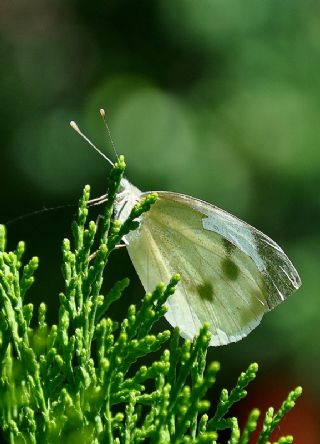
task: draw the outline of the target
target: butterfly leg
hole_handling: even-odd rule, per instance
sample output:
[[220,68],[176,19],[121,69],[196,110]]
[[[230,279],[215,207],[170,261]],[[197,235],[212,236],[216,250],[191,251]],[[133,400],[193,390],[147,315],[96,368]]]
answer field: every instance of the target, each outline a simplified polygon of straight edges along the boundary
[[103,195],[98,197],[90,200],[88,201],[88,205],[89,207],[93,206],[100,205],[107,201],[107,194],[105,194]]

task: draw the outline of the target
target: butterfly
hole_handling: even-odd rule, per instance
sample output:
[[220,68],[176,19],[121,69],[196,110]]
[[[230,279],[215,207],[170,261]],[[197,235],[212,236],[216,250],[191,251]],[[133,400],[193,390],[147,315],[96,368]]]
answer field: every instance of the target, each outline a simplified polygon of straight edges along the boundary
[[[210,345],[215,346],[225,345],[240,340],[246,336],[260,323],[262,316],[283,301],[301,285],[301,280],[294,266],[280,247],[270,238],[258,230],[225,211],[211,204],[193,197],[173,192],[157,191],[158,198],[149,211],[141,215],[138,229],[129,233],[126,237],[126,246],[132,262],[146,291],[151,293],[159,282],[168,282],[176,272],[182,276],[174,294],[167,300],[168,310],[165,316],[170,325],[179,327],[180,333],[184,338],[192,339],[204,323],[209,323],[209,329],[212,334]],[[115,204],[115,216],[121,223],[126,220],[135,204],[149,194],[141,191],[126,179],[122,179],[119,192]],[[83,134],[73,121],[71,126],[105,157]]]
[[[128,253],[146,291],[152,291],[160,281],[168,282],[173,274],[178,273],[182,276],[174,294],[169,297],[166,318],[172,326],[178,326],[183,337],[191,339],[196,335],[203,324],[208,321],[212,335],[210,345],[214,346],[223,345],[240,340],[253,330],[260,322],[263,315],[283,301],[301,285],[300,277],[291,262],[281,248],[267,236],[253,227],[214,205],[187,195],[164,191],[157,191],[158,198],[149,211],[141,216],[139,228],[126,236]],[[149,193],[143,193],[126,179],[122,179],[120,192],[115,204],[115,218],[122,222],[127,218],[134,205]]]

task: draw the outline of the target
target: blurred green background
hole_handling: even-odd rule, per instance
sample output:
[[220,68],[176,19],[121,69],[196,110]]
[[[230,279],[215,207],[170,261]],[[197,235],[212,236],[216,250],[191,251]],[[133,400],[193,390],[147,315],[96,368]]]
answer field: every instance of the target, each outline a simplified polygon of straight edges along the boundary
[[[259,379],[252,385],[244,413],[253,405],[278,404],[290,388],[301,384],[305,390],[303,399],[281,427],[279,433],[296,433],[297,443],[317,443],[319,430],[320,356],[319,250],[320,182],[320,3],[312,1],[192,0],[93,1],[49,0],[17,1],[2,0],[0,4],[0,61],[1,219],[3,223],[36,209],[76,202],[85,183],[91,184],[94,197],[104,193],[109,166],[69,128],[69,121],[74,119],[95,142],[114,158],[97,110],[105,106],[117,150],[125,155],[128,166],[127,175],[134,184],[143,190],[170,190],[192,195],[211,202],[240,217],[269,235],[284,248],[301,274],[303,286],[296,294],[264,318],[262,324],[247,338],[238,343],[210,351],[210,358],[222,360],[220,383],[230,387],[241,370],[254,360],[260,363]],[[69,235],[74,209],[69,207],[25,218],[8,225],[10,248],[21,238],[27,241],[29,255],[40,255],[41,266],[35,286],[29,297],[35,302],[45,300],[50,308],[51,321],[55,320],[59,292],[63,287],[59,271],[61,238]],[[118,251],[113,257],[107,287],[117,278],[129,275],[132,281],[127,302],[138,301],[143,292],[125,251]]]

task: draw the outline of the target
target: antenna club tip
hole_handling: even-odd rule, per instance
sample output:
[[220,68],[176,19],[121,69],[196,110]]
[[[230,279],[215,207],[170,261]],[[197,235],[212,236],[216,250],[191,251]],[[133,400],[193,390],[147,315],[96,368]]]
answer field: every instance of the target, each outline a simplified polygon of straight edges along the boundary
[[70,125],[74,130],[79,131],[79,128],[75,121],[70,121]]
[[98,111],[100,111],[100,114],[102,118],[104,118],[106,113],[105,114],[105,110],[102,108]]

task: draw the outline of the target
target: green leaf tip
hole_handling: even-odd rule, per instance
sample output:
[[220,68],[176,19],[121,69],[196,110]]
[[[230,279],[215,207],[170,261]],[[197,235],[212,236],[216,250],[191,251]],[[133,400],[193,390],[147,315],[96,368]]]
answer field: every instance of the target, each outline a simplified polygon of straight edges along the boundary
[[256,363],[252,363],[248,368],[248,372],[251,374],[256,374],[259,368],[258,364]]
[[[274,408],[270,407],[267,411],[264,418],[263,427],[257,444],[265,444],[274,430],[279,424],[286,414],[294,407],[297,400],[302,394],[302,388],[299,386],[294,390],[289,393],[287,398],[282,404],[279,410],[274,414]],[[284,441],[278,441],[286,443],[290,442],[290,436],[288,437],[283,437]],[[287,438],[289,441],[286,441]]]
[[[112,195],[116,192],[118,188],[123,175],[126,168],[126,164],[123,155],[120,155],[114,165],[110,173],[109,178],[109,188],[108,193]],[[107,197],[110,198],[110,195]]]
[[115,165],[116,166],[119,168],[122,168],[124,170],[126,167],[124,155],[119,155],[118,159]]
[[208,372],[216,374],[218,372],[219,372],[221,367],[220,362],[216,361],[214,361],[209,365]]
[[6,247],[6,229],[4,225],[2,224],[0,224],[0,252],[4,252]]
[[141,216],[142,213],[147,212],[156,201],[158,197],[157,193],[150,193],[144,198],[134,206],[131,215],[132,219],[135,219]]
[[289,444],[293,443],[294,438],[292,437],[294,436],[289,435],[288,436],[282,437],[279,439],[277,443],[274,444]]
[[39,258],[36,256],[35,256],[30,260],[29,265],[30,267],[33,271],[37,269],[39,265]]
[[178,284],[178,283],[181,279],[181,278],[180,274],[176,273],[176,274],[172,276],[170,283],[174,286]]
[[249,444],[251,436],[252,436],[253,432],[257,429],[258,421],[258,420],[260,416],[260,410],[258,409],[253,409],[249,414],[247,421],[243,429],[240,440],[239,439],[239,444]]
[[294,391],[294,392],[296,399],[302,395],[303,391],[302,387],[300,386],[298,386]]

